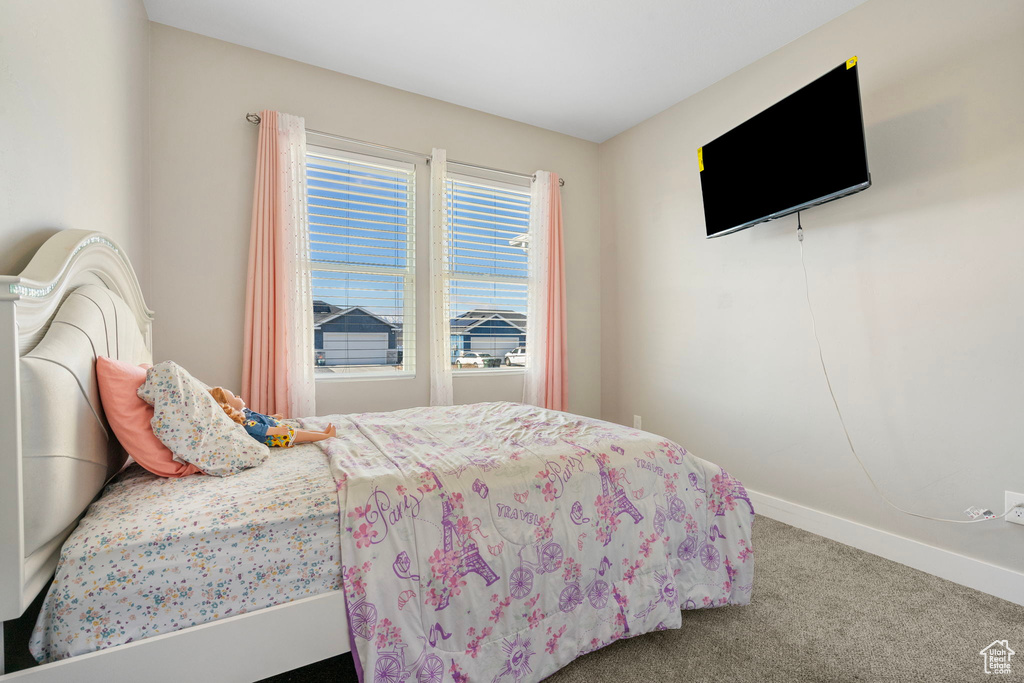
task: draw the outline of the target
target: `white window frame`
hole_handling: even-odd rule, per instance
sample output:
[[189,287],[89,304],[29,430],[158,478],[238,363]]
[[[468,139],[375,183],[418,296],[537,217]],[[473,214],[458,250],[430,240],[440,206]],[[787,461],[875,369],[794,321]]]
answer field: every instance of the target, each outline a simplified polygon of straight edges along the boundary
[[369,155],[340,146],[307,143],[307,154],[312,153],[379,167],[405,170],[411,173],[409,188],[409,214],[406,241],[406,264],[404,268],[313,261],[309,254],[311,271],[327,271],[340,273],[377,275],[404,278],[402,325],[402,370],[395,369],[391,366],[360,366],[328,372],[315,368],[314,376],[317,382],[349,381],[391,379],[414,379],[416,375],[416,359],[418,347],[416,341],[416,267],[417,245],[416,241],[417,203],[417,163],[406,158],[384,154]]
[[[475,171],[471,173],[452,171],[452,167],[459,168],[459,163],[448,162],[449,169],[446,179],[446,196],[449,180],[478,185],[482,187],[522,192],[529,201],[531,193],[531,184],[529,178],[523,178],[521,182],[511,182],[497,179],[491,174],[485,171]],[[452,281],[473,281],[500,284],[526,284],[526,300],[530,301],[530,291],[534,284],[531,270],[527,267],[527,276],[521,278],[506,276],[456,272],[451,269],[450,254],[445,254],[445,293],[450,301]],[[498,375],[523,375],[527,369],[523,366],[504,367],[502,358],[499,368],[469,368],[459,369],[453,366],[452,371],[454,377]],[[449,214],[446,228],[449,232],[447,240],[450,246],[454,241],[452,220]],[[452,340],[451,323],[449,319],[449,343],[453,344]],[[530,310],[526,310],[526,325],[530,324]],[[526,235],[532,234],[527,220]],[[528,210],[533,211],[532,202]]]

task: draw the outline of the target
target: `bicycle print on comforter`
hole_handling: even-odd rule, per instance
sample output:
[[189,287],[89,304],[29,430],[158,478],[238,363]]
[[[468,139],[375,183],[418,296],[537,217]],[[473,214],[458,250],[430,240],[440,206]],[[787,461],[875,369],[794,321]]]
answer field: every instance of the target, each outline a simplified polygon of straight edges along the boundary
[[341,512],[343,577],[353,649],[362,680],[375,683],[512,682],[538,681],[583,654],[619,639],[681,625],[681,610],[749,602],[753,578],[751,531],[753,510],[743,486],[718,467],[657,436],[591,419],[508,402],[464,406],[421,408],[387,413],[320,417],[302,421],[308,429],[336,423],[339,438],[321,442],[337,484]]

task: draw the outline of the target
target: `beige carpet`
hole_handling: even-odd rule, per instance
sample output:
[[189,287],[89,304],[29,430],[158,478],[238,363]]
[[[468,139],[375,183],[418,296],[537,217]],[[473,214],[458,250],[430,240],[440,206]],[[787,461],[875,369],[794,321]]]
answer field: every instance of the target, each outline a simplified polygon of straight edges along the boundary
[[[648,634],[620,642],[583,657],[548,679],[552,683],[686,682],[690,683],[899,681],[937,683],[968,681],[1024,681],[1024,608],[759,516],[754,525],[755,584],[751,606],[684,612],[682,629]],[[354,681],[351,658],[348,654],[266,680],[275,682]],[[995,640],[1008,639],[1010,647],[1017,651],[1011,676],[985,676],[980,650]]]

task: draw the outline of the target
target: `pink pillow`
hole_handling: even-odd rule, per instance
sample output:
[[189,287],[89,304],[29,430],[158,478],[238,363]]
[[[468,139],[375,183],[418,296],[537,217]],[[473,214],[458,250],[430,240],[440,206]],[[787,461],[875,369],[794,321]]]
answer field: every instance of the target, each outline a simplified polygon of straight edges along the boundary
[[146,365],[138,366],[101,356],[96,361],[97,378],[104,411],[110,425],[121,444],[132,458],[148,471],[163,477],[181,477],[201,471],[193,465],[174,461],[172,452],[154,435],[150,422],[154,414],[154,408],[137,396],[137,391],[146,380]]

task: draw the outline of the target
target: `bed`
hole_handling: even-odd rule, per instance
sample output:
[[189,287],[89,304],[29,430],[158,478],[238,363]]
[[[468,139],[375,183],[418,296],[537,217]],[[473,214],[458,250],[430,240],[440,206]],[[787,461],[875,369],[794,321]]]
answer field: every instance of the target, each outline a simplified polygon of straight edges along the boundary
[[109,485],[64,544],[59,571],[45,600],[30,645],[31,653],[40,661],[57,661],[228,617],[334,591],[341,587],[338,509],[334,483],[319,448],[305,443],[287,451],[277,450],[260,466],[210,484],[210,477],[192,476],[174,479],[155,476],[133,463]]
[[679,624],[680,610],[749,602],[753,568],[750,528],[753,511],[742,485],[715,466],[658,437],[591,419],[514,404],[485,404],[303,419],[309,429],[336,423],[339,437],[274,455],[264,465],[225,479],[197,475],[166,481],[130,465],[105,422],[92,368],[98,354],[137,364],[151,361],[151,321],[135,276],[121,248],[100,233],[69,230],[57,234],[42,247],[20,277],[0,277],[0,384],[12,409],[0,412],[0,428],[16,437],[0,456],[0,511],[0,617],[20,616],[58,567],[31,644],[44,665],[1,678],[28,681],[111,681],[117,673],[145,671],[149,680],[255,680],[354,649],[365,681],[534,680],[613,640]]

